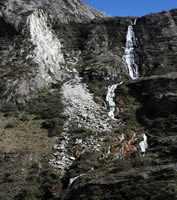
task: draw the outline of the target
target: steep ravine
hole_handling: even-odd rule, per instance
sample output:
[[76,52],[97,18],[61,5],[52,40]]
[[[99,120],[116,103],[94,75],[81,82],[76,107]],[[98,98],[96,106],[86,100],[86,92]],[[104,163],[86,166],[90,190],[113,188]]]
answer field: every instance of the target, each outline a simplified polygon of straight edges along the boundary
[[176,154],[177,149],[176,134],[177,110],[176,105],[177,97],[176,50],[177,10],[173,10],[145,16],[140,18],[132,17],[108,17],[85,4],[81,0],[24,1],[18,0],[10,1],[0,3],[0,66],[0,86],[1,90],[0,105],[0,199],[6,200],[37,199],[55,200],[64,199],[97,199],[140,200],[177,199],[177,188],[176,179],[177,175]]

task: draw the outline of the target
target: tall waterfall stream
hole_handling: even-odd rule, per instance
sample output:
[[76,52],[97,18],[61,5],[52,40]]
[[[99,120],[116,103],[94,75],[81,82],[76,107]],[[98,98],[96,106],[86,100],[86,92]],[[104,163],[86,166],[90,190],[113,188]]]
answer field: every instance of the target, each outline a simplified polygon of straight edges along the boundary
[[[136,44],[136,39],[135,34],[133,28],[136,24],[137,20],[136,18],[132,24],[128,26],[127,34],[126,35],[126,39],[125,50],[123,58],[122,58],[125,68],[129,75],[132,80],[136,79],[139,77],[138,66],[136,63],[135,58],[135,54],[134,47]],[[107,95],[106,96],[106,100],[109,106],[110,112],[109,110],[108,116],[115,120],[114,115],[114,114],[116,110],[116,105],[114,101],[115,93],[115,89],[120,85],[124,83],[122,82],[113,85],[108,87]],[[119,108],[117,108],[118,114],[119,112]]]
[[134,47],[136,44],[136,39],[134,31],[134,27],[136,24],[136,18],[133,24],[129,25],[128,28],[126,37],[126,41],[124,55],[122,59],[126,70],[128,73],[131,79],[137,79],[139,77],[138,66],[136,63],[135,56],[135,52]]
[[[124,55],[122,58],[125,68],[128,73],[130,78],[133,80],[139,78],[138,66],[135,59],[136,58],[135,53],[134,47],[136,44],[136,39],[134,31],[134,26],[136,26],[137,19],[135,19],[134,22],[129,25],[128,28],[126,36],[126,41]],[[120,85],[124,83],[122,82],[121,82],[117,84],[113,84],[112,86],[108,86],[108,89],[106,97],[106,102],[108,103],[109,109],[108,116],[113,119],[115,120],[115,112],[117,111],[118,115],[119,113],[119,109],[116,105],[115,100],[114,102],[115,92],[116,88]],[[143,141],[140,142],[139,145],[141,149],[142,156],[145,156],[146,151],[148,147],[147,138],[147,136],[144,132],[143,137]]]

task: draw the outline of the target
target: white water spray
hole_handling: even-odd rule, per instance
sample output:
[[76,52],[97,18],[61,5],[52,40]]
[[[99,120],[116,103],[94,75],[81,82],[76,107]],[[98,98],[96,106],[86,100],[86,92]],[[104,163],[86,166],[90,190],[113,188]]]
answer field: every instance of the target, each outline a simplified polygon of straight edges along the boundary
[[73,178],[70,178],[69,183],[67,187],[67,189],[70,189],[74,181],[81,177],[82,176],[86,175],[84,174],[82,174]]
[[137,19],[137,17],[134,21],[133,25],[136,25]]
[[9,10],[13,10],[14,4],[14,0],[8,0],[8,2],[7,6]]
[[[120,84],[115,84],[111,86],[108,86],[108,91],[106,96],[106,100],[108,103],[110,111],[109,110],[108,117],[109,115],[112,119],[116,119],[114,117],[114,114],[116,110],[116,105],[114,100],[115,94],[115,90],[117,87],[118,86],[122,84],[123,82],[118,83]],[[118,113],[119,111],[117,107]]]
[[122,143],[124,141],[125,137],[126,136],[122,133],[120,137],[119,135],[120,143]]
[[123,59],[124,67],[125,65],[126,70],[131,78],[132,80],[133,78],[133,80],[138,78],[139,76],[138,70],[138,66],[135,61],[134,45],[136,44],[136,40],[135,35],[133,30],[133,26],[137,25],[136,24],[136,18],[134,22],[134,23],[128,26],[128,29],[126,37],[126,45],[124,55],[122,59]]
[[82,174],[73,178],[70,178],[69,183],[66,189],[63,194],[62,199],[63,200],[65,199],[70,192],[72,184],[73,184],[73,182],[82,176],[86,174]]
[[146,134],[143,134],[143,138],[144,140],[139,143],[140,149],[141,147],[141,152],[144,158],[147,148],[148,148],[147,138]]
[[38,74],[40,75],[40,79],[42,79],[48,83],[49,82],[53,82],[53,78],[58,80],[62,80],[64,73],[62,73],[63,65],[65,63],[61,48],[62,47],[60,42],[56,36],[53,32],[48,22],[48,18],[46,14],[41,10],[36,9],[28,18],[27,22],[29,26],[30,29],[31,41],[35,46],[33,58],[34,62],[38,64],[39,65],[39,69]]

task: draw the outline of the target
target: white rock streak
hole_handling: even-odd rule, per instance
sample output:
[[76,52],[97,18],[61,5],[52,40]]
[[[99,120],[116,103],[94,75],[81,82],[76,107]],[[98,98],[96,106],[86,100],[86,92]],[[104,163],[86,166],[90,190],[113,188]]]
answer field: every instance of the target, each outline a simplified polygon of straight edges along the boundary
[[69,139],[68,129],[69,123],[67,120],[64,125],[64,129],[57,141],[58,143],[54,145],[54,149],[55,151],[52,158],[49,163],[55,168],[59,170],[60,177],[63,177],[67,169],[71,166],[73,162],[73,158],[68,154],[68,146],[70,138]]
[[54,81],[55,79],[60,80],[62,80],[64,75],[62,72],[62,65],[65,63],[61,49],[61,44],[60,42],[51,29],[48,22],[48,18],[46,14],[41,10],[36,9],[28,18],[27,22],[29,26],[30,29],[31,41],[35,46],[34,53],[33,51],[34,62],[35,62],[39,65],[38,72],[38,78],[42,80],[41,81],[49,83]]
[[[110,131],[112,127],[109,122],[110,120],[102,110],[100,106],[93,101],[93,96],[89,92],[78,76],[78,74],[74,67],[75,62],[72,62],[73,69],[71,70],[64,67],[65,61],[62,52],[61,47],[62,49],[61,43],[52,30],[46,14],[41,10],[35,10],[28,18],[27,22],[30,29],[31,41],[35,47],[33,53],[32,57],[35,63],[39,64],[37,76],[33,79],[42,86],[46,84],[54,82],[58,80],[62,80],[65,78],[62,76],[69,76],[69,73],[75,74],[75,78],[74,78],[69,81],[64,83],[62,87],[63,101],[65,108],[64,113],[70,118],[65,122],[63,131],[58,139],[57,143],[54,147],[55,151],[51,160],[50,161],[51,165],[59,170],[60,177],[63,177],[67,169],[71,166],[73,162],[76,158],[69,154],[68,149],[69,147],[70,137],[68,129],[70,123],[74,121],[78,127],[82,127],[90,129],[95,132]],[[99,145],[94,145],[95,138],[90,136],[89,142],[93,143],[93,147],[94,151],[99,151]],[[79,177],[74,177],[76,178],[70,180],[70,186],[74,180]]]
[[86,87],[87,86],[83,84],[76,78],[77,79],[64,83],[64,84],[62,88],[63,98],[63,102],[66,106],[65,113],[69,116],[69,120],[71,121],[75,121],[78,127],[83,127],[94,130],[94,131],[99,132],[106,131],[110,131],[111,127],[108,122],[109,120],[104,115],[101,110],[100,106],[93,101],[93,96],[88,91]]
[[[75,79],[69,81],[64,83],[62,87],[63,100],[64,106],[65,104],[65,109],[64,113],[69,117],[64,126],[64,130],[61,135],[58,139],[58,144],[55,145],[54,148],[56,151],[53,156],[54,157],[50,160],[50,164],[57,169],[59,169],[60,177],[63,177],[67,169],[71,166],[73,162],[76,158],[71,155],[69,155],[68,151],[70,139],[70,136],[68,132],[70,122],[74,122],[79,127],[83,127],[91,130],[95,132],[110,131],[112,127],[109,122],[110,121],[102,111],[100,107],[93,101],[93,97],[88,91],[85,85],[81,83],[79,78],[76,75]],[[98,140],[93,136],[95,135],[90,135],[89,138],[80,139],[76,140],[76,144],[80,144],[80,146],[87,148],[89,144],[92,147],[91,151],[95,152],[96,151],[100,151],[100,145],[98,144]],[[75,181],[72,178],[71,181]]]
[[[33,61],[39,65],[37,74],[34,79],[38,84],[43,86],[47,85],[58,80],[62,80],[66,75],[69,76],[67,72],[73,72],[66,68],[64,70],[63,65],[65,63],[63,55],[61,49],[61,44],[60,42],[53,32],[50,27],[50,23],[48,23],[48,18],[42,10],[35,10],[28,18],[27,22],[30,28],[31,42],[34,44],[35,48],[33,52]],[[72,164],[75,158],[70,156],[67,151],[69,140],[68,127],[69,123],[67,120],[64,125],[64,129],[60,137],[61,138],[57,140],[58,144],[54,145],[55,153],[54,151],[53,157],[50,161],[51,165],[59,170],[60,176],[63,177],[66,171]]]
[[[118,83],[120,84],[115,84],[111,86],[108,86],[108,91],[106,96],[106,100],[108,103],[110,111],[109,110],[108,116],[112,118],[112,119],[116,119],[114,117],[114,114],[116,110],[116,105],[114,100],[115,94],[115,90],[117,87],[118,86],[122,84],[123,82]],[[117,107],[117,111],[119,112],[119,110]]]
[[146,134],[143,134],[143,138],[144,140],[139,143],[139,147],[140,146],[143,157],[145,156],[146,151],[148,147],[147,138]]
[[124,65],[126,69],[126,70],[131,78],[132,79],[137,79],[139,76],[138,70],[138,66],[135,61],[134,45],[136,44],[136,40],[135,35],[133,30],[133,26],[137,25],[136,24],[136,18],[133,25],[130,25],[129,24],[127,33],[126,38],[126,44],[124,55],[122,59],[123,59]]

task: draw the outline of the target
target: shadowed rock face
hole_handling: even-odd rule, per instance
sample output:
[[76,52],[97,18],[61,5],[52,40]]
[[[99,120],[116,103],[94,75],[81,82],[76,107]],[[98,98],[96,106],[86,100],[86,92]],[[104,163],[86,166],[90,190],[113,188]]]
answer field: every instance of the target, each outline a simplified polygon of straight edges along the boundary
[[[0,199],[9,200],[34,199],[43,200],[76,199],[151,200],[177,200],[177,187],[176,183],[177,173],[176,161],[177,143],[176,139],[177,105],[177,9],[149,15],[140,18],[130,17],[109,17],[95,10],[79,0],[1,0],[0,7],[0,145]],[[138,79],[132,81],[127,71],[126,58],[130,59],[128,63],[139,67]],[[80,177],[72,184],[69,195],[65,193],[69,179],[75,177]],[[106,101],[108,86],[116,86],[110,96],[111,100]],[[143,156],[140,143],[147,140],[148,148]],[[113,105],[112,119],[107,115]],[[129,26],[129,39],[133,35],[132,41],[126,39]]]
[[9,37],[16,36],[18,33],[17,32],[11,24],[5,22],[3,18],[0,18],[0,26],[1,28],[0,33],[0,37]]
[[139,45],[137,49],[139,57],[139,62],[140,70],[142,75],[161,74],[166,74],[167,72],[176,71],[177,67],[176,63],[177,37],[177,10],[176,9],[169,11],[163,11],[165,12],[149,15],[148,15],[138,19],[136,29],[136,35]]
[[157,135],[161,136],[165,135],[167,136],[172,135],[176,135],[176,127],[174,124],[176,123],[177,109],[176,105],[177,101],[177,93],[176,86],[177,82],[176,77],[177,73],[169,73],[168,75],[158,76],[152,76],[151,78],[147,78],[143,79],[131,84],[126,85],[130,88],[131,95],[135,96],[137,100],[141,102],[142,107],[139,108],[136,113],[137,118],[143,125],[148,127],[148,129],[152,131],[153,135]]

